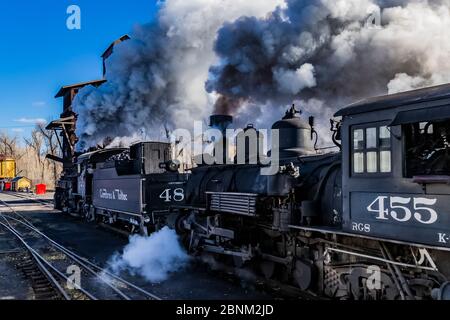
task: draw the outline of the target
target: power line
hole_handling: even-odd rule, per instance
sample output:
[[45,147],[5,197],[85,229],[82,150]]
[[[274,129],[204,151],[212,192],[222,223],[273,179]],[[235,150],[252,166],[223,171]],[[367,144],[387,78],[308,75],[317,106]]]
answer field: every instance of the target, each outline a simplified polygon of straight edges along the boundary
[[26,125],[10,126],[0,126],[0,129],[7,129],[22,128],[32,128],[36,127],[36,124],[32,125]]

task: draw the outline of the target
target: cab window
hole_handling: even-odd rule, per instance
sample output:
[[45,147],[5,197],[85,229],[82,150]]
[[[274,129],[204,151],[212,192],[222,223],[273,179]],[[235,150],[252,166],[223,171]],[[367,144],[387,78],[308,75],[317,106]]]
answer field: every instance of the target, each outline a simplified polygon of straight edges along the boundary
[[428,175],[450,175],[450,120],[441,120],[443,121],[426,122],[409,124],[403,126],[404,143],[405,151],[405,176],[411,178],[415,176]]
[[366,127],[356,127],[352,129],[352,136],[353,140],[352,147],[352,172],[354,175],[363,174],[377,174],[382,173],[384,174],[392,172],[391,157],[391,133],[387,126],[370,126]]

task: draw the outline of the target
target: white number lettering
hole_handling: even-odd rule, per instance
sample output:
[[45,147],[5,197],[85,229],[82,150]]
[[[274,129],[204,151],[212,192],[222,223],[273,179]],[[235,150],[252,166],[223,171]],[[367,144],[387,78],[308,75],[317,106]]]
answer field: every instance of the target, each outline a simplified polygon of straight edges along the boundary
[[170,202],[173,200],[172,199],[177,202],[180,202],[184,200],[184,189],[180,188],[176,188],[178,189],[173,190],[173,197],[172,194],[172,190],[170,189],[166,189],[163,191],[159,197],[159,198],[164,199],[164,202]]
[[[388,216],[388,211],[389,210],[385,209],[385,200],[389,197],[384,196],[380,196],[367,207],[367,210],[370,212],[374,212],[378,213],[378,215],[377,219],[382,220],[388,220],[387,214]],[[378,209],[373,208],[378,202]]]
[[390,200],[390,205],[392,209],[399,209],[404,210],[405,214],[403,218],[399,218],[398,213],[395,211],[391,211],[391,214],[392,218],[400,222],[406,222],[410,220],[412,216],[411,210],[406,207],[402,206],[396,205],[396,203],[405,205],[410,203],[411,202],[411,198],[391,197]]
[[164,202],[170,202],[171,200],[170,189],[167,189],[163,191],[159,197],[159,198],[164,199]]
[[184,190],[181,188],[179,188],[174,190],[174,197],[173,197],[175,201],[180,202],[184,200]]
[[[420,222],[424,224],[432,224],[436,222],[438,218],[437,212],[434,210],[430,208],[424,207],[420,207],[417,205],[423,205],[432,206],[436,204],[437,200],[437,199],[415,198],[414,201],[414,210],[416,210],[414,214],[415,219]],[[422,216],[419,212],[416,211],[420,210],[426,211],[430,214],[430,218],[427,220],[423,220]]]
[[[376,219],[381,220],[388,220],[389,215],[395,220],[399,222],[407,222],[411,220],[413,216],[415,220],[423,224],[432,224],[436,222],[438,218],[437,212],[433,209],[425,206],[433,206],[437,203],[437,199],[417,198],[413,198],[414,215],[409,207],[404,206],[411,203],[412,198],[378,196],[367,208],[368,212],[373,212],[377,213]],[[389,197],[390,210],[386,208],[386,201]],[[399,210],[404,211],[403,217],[399,211]],[[429,215],[429,219],[424,219],[427,215]]]

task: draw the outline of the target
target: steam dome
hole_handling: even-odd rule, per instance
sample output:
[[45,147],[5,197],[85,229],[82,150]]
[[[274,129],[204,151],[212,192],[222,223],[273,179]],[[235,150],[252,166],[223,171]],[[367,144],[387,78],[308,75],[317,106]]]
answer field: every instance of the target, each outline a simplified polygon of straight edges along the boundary
[[272,130],[279,130],[279,150],[281,158],[297,157],[298,156],[316,154],[312,137],[312,129],[309,123],[300,118],[301,112],[296,110],[294,105],[286,113],[285,117],[281,120],[277,122],[272,126]]

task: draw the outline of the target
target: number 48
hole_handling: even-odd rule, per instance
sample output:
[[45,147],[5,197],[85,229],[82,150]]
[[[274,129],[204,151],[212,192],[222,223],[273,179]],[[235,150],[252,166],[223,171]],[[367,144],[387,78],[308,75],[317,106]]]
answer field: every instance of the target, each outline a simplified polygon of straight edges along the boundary
[[[438,199],[417,198],[389,197],[385,196],[380,196],[373,201],[367,208],[368,211],[377,213],[376,219],[381,220],[388,220],[390,215],[395,221],[404,222],[410,221],[414,216],[414,219],[423,224],[432,224],[436,222],[438,218],[437,212],[433,209],[425,206],[432,206],[436,204],[437,200]],[[406,205],[410,204],[413,199],[414,214]],[[390,209],[386,207],[386,200],[389,199]],[[424,218],[428,216],[428,219]]]
[[184,200],[184,191],[182,188],[178,188],[173,190],[171,189],[166,189],[161,193],[159,197],[160,199],[164,199],[164,202],[170,202],[173,200],[177,202],[180,202]]

